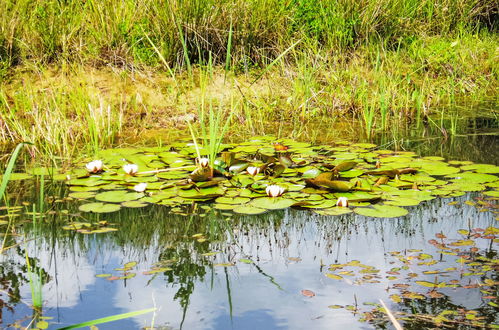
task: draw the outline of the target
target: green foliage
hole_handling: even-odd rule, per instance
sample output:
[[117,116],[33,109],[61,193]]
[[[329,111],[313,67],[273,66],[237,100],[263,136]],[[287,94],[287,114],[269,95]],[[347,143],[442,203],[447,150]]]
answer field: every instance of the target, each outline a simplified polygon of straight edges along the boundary
[[454,35],[465,32],[475,32],[481,29],[496,31],[497,4],[495,0],[422,0],[401,1],[397,0],[372,1],[338,0],[312,1],[303,0],[199,1],[186,1],[174,0],[166,2],[157,0],[122,1],[118,5],[114,0],[93,1],[63,1],[51,0],[39,2],[6,0],[0,4],[0,61],[10,65],[25,61],[45,62],[78,61],[96,61],[100,63],[127,64],[131,63],[153,65],[159,62],[154,50],[144,38],[142,31],[147,31],[150,38],[170,64],[178,63],[184,53],[190,61],[207,60],[210,53],[214,56],[214,63],[224,63],[232,23],[233,34],[232,55],[238,61],[248,60],[265,65],[268,56],[275,57],[299,38],[306,37],[317,43],[336,48],[354,47],[374,41],[381,41],[385,46],[398,47],[400,43],[409,44],[415,35]]

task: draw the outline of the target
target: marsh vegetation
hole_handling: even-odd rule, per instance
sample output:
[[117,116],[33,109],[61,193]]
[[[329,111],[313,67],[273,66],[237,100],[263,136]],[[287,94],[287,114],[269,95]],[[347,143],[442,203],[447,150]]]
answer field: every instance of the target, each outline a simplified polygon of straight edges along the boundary
[[402,326],[406,328],[496,328],[499,323],[498,277],[497,272],[498,145],[499,7],[496,0],[324,0],[230,0],[48,1],[0,0],[0,224],[0,326],[30,329],[94,327],[160,329],[257,329],[349,328]]

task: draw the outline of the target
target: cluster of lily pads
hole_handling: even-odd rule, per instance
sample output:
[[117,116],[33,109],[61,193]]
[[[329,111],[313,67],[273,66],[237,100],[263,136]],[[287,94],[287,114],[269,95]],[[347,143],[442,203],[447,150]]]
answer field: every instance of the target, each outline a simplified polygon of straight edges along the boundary
[[168,206],[175,210],[201,202],[210,202],[210,207],[242,214],[259,214],[267,211],[292,207],[311,209],[320,214],[337,215],[353,212],[369,217],[398,217],[408,214],[407,206],[412,206],[439,197],[451,197],[463,195],[467,192],[484,191],[491,198],[497,198],[499,194],[498,166],[483,164],[475,164],[469,161],[446,161],[441,157],[419,157],[412,151],[396,151],[380,149],[375,144],[339,142],[329,145],[312,145],[283,138],[277,142],[273,137],[256,137],[239,144],[222,144],[217,159],[209,161],[207,150],[199,149],[193,144],[181,142],[162,147],[148,148],[120,148],[104,150],[98,155],[99,159],[88,162],[70,172],[66,181],[71,190],[70,197],[83,200],[96,199],[80,206],[80,211],[101,213],[117,211],[122,207],[142,207],[151,203]]
[[[415,327],[419,324],[419,328],[439,328],[460,326],[467,328],[499,328],[498,324],[492,324],[487,318],[487,314],[494,314],[494,308],[499,308],[497,293],[497,277],[498,261],[490,250],[482,250],[479,246],[496,246],[498,242],[499,228],[491,226],[487,228],[459,229],[457,238],[448,238],[444,233],[438,233],[429,241],[435,254],[424,253],[419,249],[399,251],[391,251],[386,254],[388,263],[394,267],[384,272],[372,266],[366,265],[357,260],[342,264],[331,264],[324,276],[355,285],[362,285],[376,283],[388,284],[386,290],[393,293],[389,297],[396,307],[393,313],[396,318],[406,323],[408,327]],[[344,308],[360,316],[360,320],[375,324],[386,322],[386,313],[380,303],[362,303],[367,308],[350,305],[330,305],[329,308],[336,309]],[[482,304],[474,309],[469,309],[463,306],[452,306],[452,300],[448,296],[452,294],[473,297],[480,297]]]

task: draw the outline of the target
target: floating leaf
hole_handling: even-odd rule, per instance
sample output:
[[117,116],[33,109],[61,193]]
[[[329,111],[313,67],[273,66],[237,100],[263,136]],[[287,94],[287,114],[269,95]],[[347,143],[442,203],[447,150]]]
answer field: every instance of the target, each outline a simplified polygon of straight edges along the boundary
[[96,200],[104,202],[119,203],[134,200],[136,200],[144,196],[144,193],[130,192],[123,190],[114,190],[112,191],[108,191],[97,194],[95,197]]
[[104,213],[108,213],[117,211],[122,207],[118,204],[107,204],[99,202],[94,202],[96,203],[90,203],[81,205],[78,210],[85,212]]
[[499,173],[499,166],[492,165],[486,164],[473,164],[469,165],[461,166],[461,170],[467,171],[472,170],[478,173],[484,173],[495,174]]
[[255,198],[247,205],[252,206],[257,208],[273,210],[288,208],[296,202],[294,200],[281,197],[259,197],[261,198]]
[[301,294],[306,297],[310,297],[310,298],[315,296],[315,293],[313,291],[309,290],[301,290]]
[[376,204],[371,207],[362,208],[362,207],[355,208],[353,211],[358,214],[369,217],[389,218],[400,217],[408,214],[408,211],[406,209],[396,206],[384,205],[380,205]]
[[243,214],[251,214],[253,215],[265,213],[267,210],[265,209],[249,205],[241,205],[233,208],[233,212]]

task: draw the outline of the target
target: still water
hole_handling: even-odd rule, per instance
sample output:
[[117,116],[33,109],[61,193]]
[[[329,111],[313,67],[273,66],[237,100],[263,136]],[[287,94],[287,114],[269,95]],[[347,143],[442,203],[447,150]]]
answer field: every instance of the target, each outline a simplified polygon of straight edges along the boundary
[[[256,216],[240,216],[218,211],[211,211],[202,216],[183,216],[171,214],[167,207],[154,206],[138,209],[126,209],[107,215],[81,214],[75,202],[64,200],[68,189],[55,183],[46,185],[47,195],[58,201],[48,204],[43,223],[33,227],[29,206],[24,207],[16,231],[18,236],[8,239],[8,245],[20,244],[1,255],[0,270],[1,327],[28,326],[33,317],[32,298],[25,258],[30,257],[31,266],[41,271],[43,307],[40,312],[53,329],[103,317],[155,307],[155,312],[98,325],[99,329],[281,329],[356,329],[391,326],[386,318],[368,323],[359,321],[381,298],[394,312],[401,311],[425,315],[436,315],[445,310],[474,311],[487,324],[498,323],[497,308],[487,303],[497,300],[497,283],[491,283],[484,294],[481,286],[469,287],[488,279],[498,281],[496,267],[482,271],[471,270],[460,258],[464,255],[481,256],[497,261],[497,239],[473,238],[473,250],[459,243],[469,235],[457,231],[497,227],[497,214],[476,204],[479,193],[453,198],[440,198],[409,208],[409,215],[394,219],[374,219],[352,214],[340,216],[321,216],[310,211],[289,209]],[[454,137],[451,141],[421,140],[400,145],[423,154],[442,155],[449,159],[460,159],[493,164],[498,163],[496,135]],[[61,228],[69,221],[100,221],[106,221],[117,228],[116,232],[86,235]],[[18,183],[12,189],[23,192],[10,203],[20,205],[35,195],[36,188],[27,183]],[[415,281],[458,283],[433,290]],[[423,297],[395,303],[393,295],[420,293]],[[423,318],[407,321],[407,328],[420,328],[429,324]],[[444,241],[459,250],[452,252],[437,245]],[[338,268],[330,265],[348,264]],[[132,266],[124,270],[127,263]]]

